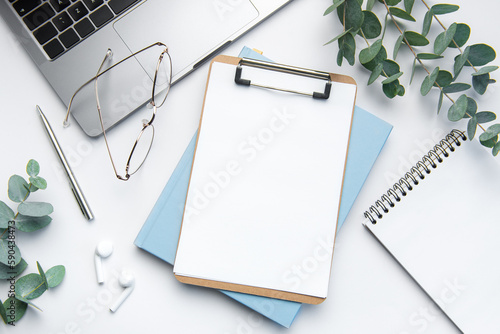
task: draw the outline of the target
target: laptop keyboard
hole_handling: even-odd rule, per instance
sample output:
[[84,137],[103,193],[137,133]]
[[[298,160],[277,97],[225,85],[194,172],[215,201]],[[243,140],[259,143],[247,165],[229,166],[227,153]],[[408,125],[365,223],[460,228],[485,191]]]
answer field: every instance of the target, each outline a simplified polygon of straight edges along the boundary
[[43,48],[50,59],[54,59],[62,54],[67,50],[76,45],[97,30],[113,20],[113,19],[135,3],[141,0],[24,0],[9,0],[9,1],[29,30],[32,31],[34,37]]

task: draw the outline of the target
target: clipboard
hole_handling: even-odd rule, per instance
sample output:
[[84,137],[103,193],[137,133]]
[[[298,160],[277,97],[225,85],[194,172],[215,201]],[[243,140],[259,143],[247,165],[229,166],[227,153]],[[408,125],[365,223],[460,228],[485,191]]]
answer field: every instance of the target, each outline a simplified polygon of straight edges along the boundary
[[326,299],[330,274],[344,172],[357,87],[355,81],[347,76],[267,62],[227,56],[217,56],[210,65],[196,146],[174,266],[174,275],[182,283],[294,301],[318,305]]

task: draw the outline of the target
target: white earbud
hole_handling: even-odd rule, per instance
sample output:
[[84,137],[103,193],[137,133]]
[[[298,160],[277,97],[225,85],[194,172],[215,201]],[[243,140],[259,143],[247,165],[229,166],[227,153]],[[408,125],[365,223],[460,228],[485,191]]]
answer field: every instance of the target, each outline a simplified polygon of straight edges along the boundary
[[122,272],[119,279],[119,283],[124,289],[124,290],[120,296],[109,308],[111,312],[115,312],[128,297],[130,295],[134,288],[135,284],[135,280],[134,276],[130,273],[126,271],[122,271]]
[[113,246],[111,242],[107,241],[101,241],[97,246],[95,252],[95,266],[97,278],[98,283],[101,284],[104,282],[104,274],[102,266],[102,258],[106,258],[110,256],[112,254],[113,250]]

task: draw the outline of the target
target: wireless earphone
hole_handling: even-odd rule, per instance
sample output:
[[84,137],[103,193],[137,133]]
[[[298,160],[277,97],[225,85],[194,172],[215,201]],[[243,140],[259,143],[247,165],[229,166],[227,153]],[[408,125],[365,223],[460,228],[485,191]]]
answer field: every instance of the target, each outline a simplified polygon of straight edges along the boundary
[[135,284],[135,280],[134,276],[130,273],[126,271],[122,271],[122,272],[119,279],[119,283],[124,289],[124,290],[120,296],[109,308],[111,312],[115,312],[128,297],[131,293],[133,291]]
[[95,264],[97,280],[100,285],[104,282],[104,273],[102,267],[102,259],[108,257],[112,254],[113,250],[113,246],[111,242],[107,241],[101,241],[97,246],[95,252]]

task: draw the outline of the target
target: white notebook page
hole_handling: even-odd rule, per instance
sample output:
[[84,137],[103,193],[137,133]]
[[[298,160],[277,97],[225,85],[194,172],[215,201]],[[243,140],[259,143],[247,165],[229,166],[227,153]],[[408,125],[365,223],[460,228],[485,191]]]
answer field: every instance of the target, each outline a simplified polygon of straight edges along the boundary
[[466,142],[459,147],[422,181],[374,225],[365,221],[365,225],[457,326],[465,333],[500,333],[500,171],[494,157],[476,142]]
[[[173,272],[179,275],[278,290],[326,298],[348,141],[357,86],[351,84],[333,83],[330,98],[326,100],[314,100],[310,97],[253,87],[238,86],[234,83],[235,65],[214,62],[209,81],[193,168],[189,186],[182,228]],[[284,74],[277,77],[276,72],[244,67],[243,78],[250,77],[253,82],[309,91],[324,91],[325,81]]]

